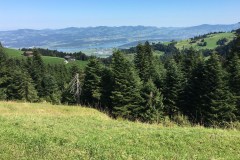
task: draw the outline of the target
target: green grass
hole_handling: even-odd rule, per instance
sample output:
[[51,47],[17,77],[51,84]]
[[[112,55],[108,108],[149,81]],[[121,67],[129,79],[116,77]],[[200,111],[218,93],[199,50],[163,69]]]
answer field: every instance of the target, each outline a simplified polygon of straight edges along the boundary
[[[11,58],[15,58],[20,59],[27,58],[21,54],[23,54],[23,51],[17,50],[16,49],[4,48],[5,53]],[[42,58],[45,64],[65,64],[63,58],[47,56],[42,56]],[[76,61],[68,63],[68,64],[65,65],[68,67],[72,67],[70,66],[76,65],[83,69],[87,64],[89,62],[85,61],[76,60]]]
[[185,40],[184,40],[177,42],[176,47],[179,49],[188,48],[192,47],[198,50],[201,49],[214,49],[219,46],[215,43],[220,39],[225,38],[229,39],[228,40],[229,43],[235,36],[234,33],[226,32],[228,33],[220,33],[208,35],[207,38],[204,38],[207,43],[207,46],[201,47],[203,46],[199,46],[196,44],[200,42],[201,41],[197,41],[196,43],[189,44],[190,40],[191,39]]
[[55,57],[46,56],[42,56],[43,61],[47,64],[64,64],[64,59],[63,58]]
[[7,48],[4,48],[5,53],[10,57],[13,58],[20,58],[18,59],[23,58],[22,53],[23,55],[23,52],[19,50]]
[[137,123],[120,120],[113,120],[104,114],[92,109],[80,107],[54,106],[47,104],[36,104],[9,102],[0,102],[0,159],[98,159],[106,160],[123,159],[157,159],[216,159],[240,159],[240,131],[230,130],[208,129],[201,127],[179,127],[175,126],[169,127],[164,127],[161,125],[154,125]]

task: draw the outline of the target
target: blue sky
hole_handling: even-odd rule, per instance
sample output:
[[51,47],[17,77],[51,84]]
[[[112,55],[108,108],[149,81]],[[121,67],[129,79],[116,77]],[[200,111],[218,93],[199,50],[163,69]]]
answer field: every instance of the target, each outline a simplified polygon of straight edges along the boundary
[[0,0],[0,30],[7,30],[25,28],[39,29],[48,28],[82,27],[93,26],[111,26],[134,25],[156,26],[161,27],[169,27],[190,26],[202,24],[228,24],[240,22],[240,0]]

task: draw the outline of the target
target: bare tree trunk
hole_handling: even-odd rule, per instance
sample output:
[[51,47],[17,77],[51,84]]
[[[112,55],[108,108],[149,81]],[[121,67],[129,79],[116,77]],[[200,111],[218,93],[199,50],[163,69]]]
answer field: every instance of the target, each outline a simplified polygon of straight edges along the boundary
[[80,99],[81,91],[81,87],[79,78],[79,74],[77,73],[74,77],[72,81],[70,83],[71,89],[71,93],[73,93],[77,101],[77,104],[80,105]]

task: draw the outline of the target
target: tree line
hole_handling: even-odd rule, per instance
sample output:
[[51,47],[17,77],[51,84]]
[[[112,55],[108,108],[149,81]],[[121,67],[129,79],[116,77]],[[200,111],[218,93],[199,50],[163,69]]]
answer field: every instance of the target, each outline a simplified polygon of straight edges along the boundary
[[[161,57],[154,57],[151,45],[147,42],[136,47],[133,61],[130,61],[125,54],[120,51],[115,51],[109,59],[107,63],[95,57],[91,57],[88,64],[83,71],[76,66],[67,69],[64,65],[45,65],[42,60],[41,56],[37,50],[34,51],[34,56],[25,60],[8,59],[1,46],[0,53],[0,100],[20,100],[32,102],[46,101],[56,104],[62,103],[67,104],[76,104],[78,98],[80,99],[80,104],[98,109],[102,111],[107,112],[114,118],[120,117],[134,121],[136,120],[151,123],[160,123],[166,116],[173,120],[180,115],[188,117],[189,121],[194,124],[200,124],[206,126],[223,126],[229,123],[239,121],[240,119],[240,51],[239,45],[240,39],[239,32],[236,32],[237,38],[233,40],[230,47],[225,48],[226,54],[220,55],[215,51],[208,56],[204,56],[201,51],[197,51],[192,48],[177,51]],[[69,85],[72,79],[76,74],[80,75],[79,78],[81,89],[80,98],[76,96],[71,90]]]
[[47,49],[39,48],[22,48],[21,51],[36,51],[43,56],[47,56],[56,57],[64,58],[66,56],[70,56],[75,59],[78,60],[80,60],[85,61],[89,59],[89,56],[88,56],[80,51],[81,52],[68,53],[60,51]]

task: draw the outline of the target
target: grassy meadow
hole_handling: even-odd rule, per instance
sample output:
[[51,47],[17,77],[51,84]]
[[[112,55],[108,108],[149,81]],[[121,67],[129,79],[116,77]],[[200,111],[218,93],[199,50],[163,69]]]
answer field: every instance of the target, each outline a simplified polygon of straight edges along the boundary
[[[21,54],[23,54],[23,51],[17,50],[16,49],[4,48],[5,53],[10,57],[13,58],[19,58],[17,59],[27,58]],[[42,56],[42,58],[45,64],[65,64],[64,62],[64,58],[55,57],[47,56]],[[85,66],[86,66],[88,62],[87,61],[82,61],[78,60],[69,63],[65,65],[68,67],[72,67],[70,66],[76,65],[80,67],[81,68],[85,68]]]
[[98,159],[106,160],[109,159],[134,159],[138,160],[143,159],[192,159],[240,159],[240,131],[234,130],[208,129],[201,127],[179,127],[174,125],[164,126],[166,125],[146,124],[121,120],[114,120],[94,109],[74,106],[55,106],[43,103],[36,104],[11,102],[0,102],[0,159]]
[[188,48],[193,47],[193,48],[198,50],[201,49],[214,49],[219,46],[216,44],[219,39],[226,38],[228,41],[229,42],[235,37],[234,33],[226,32],[227,33],[223,33],[211,34],[206,37],[208,38],[204,38],[205,42],[207,42],[207,45],[205,46],[199,46],[196,44],[200,42],[200,40],[195,43],[190,44],[189,42],[191,41],[190,39],[184,40],[177,42],[176,47],[179,49]]

